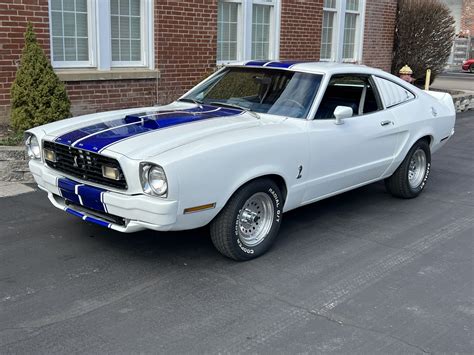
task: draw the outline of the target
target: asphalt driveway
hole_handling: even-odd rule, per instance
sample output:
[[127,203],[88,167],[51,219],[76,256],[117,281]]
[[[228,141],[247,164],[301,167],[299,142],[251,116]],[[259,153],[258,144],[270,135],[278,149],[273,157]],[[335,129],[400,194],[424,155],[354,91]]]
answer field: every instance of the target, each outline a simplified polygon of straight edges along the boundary
[[473,353],[474,295],[474,198],[474,113],[459,115],[454,138],[433,159],[430,180],[424,193],[415,200],[397,200],[386,193],[381,182],[285,214],[279,238],[273,249],[261,258],[245,263],[237,263],[224,258],[214,250],[206,230],[163,234],[148,232],[125,235],[85,223],[52,207],[43,192],[38,191],[0,199],[0,353],[226,353],[350,353],[364,354],[448,352]]

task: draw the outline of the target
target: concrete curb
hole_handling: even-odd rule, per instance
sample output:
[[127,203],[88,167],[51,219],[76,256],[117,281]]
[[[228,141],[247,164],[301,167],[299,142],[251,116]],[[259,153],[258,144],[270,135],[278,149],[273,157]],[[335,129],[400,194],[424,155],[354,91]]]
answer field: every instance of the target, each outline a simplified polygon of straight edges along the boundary
[[28,158],[26,154],[25,148],[20,146],[0,146],[0,181],[13,182],[18,182],[29,183],[34,182],[33,177],[29,170],[28,165]]

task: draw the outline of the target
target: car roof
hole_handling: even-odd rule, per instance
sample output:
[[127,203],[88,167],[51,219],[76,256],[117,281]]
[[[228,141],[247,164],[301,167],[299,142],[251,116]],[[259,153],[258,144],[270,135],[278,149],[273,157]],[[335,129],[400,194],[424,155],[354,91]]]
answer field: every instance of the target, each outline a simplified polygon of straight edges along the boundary
[[258,60],[251,61],[247,61],[230,64],[226,66],[253,67],[261,67],[279,69],[284,69],[294,71],[300,71],[312,73],[334,74],[343,73],[377,74],[386,73],[379,69],[369,67],[364,65],[360,65],[349,63],[323,62],[309,61],[292,61],[288,60],[284,61]]

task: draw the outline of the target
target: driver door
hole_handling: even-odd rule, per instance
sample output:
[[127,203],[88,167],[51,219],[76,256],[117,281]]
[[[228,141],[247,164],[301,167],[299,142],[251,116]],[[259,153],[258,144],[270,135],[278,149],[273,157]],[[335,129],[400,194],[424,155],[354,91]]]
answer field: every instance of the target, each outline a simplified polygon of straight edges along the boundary
[[[351,75],[335,75],[331,78],[314,119],[308,122],[308,128],[310,151],[310,165],[307,177],[308,183],[304,198],[306,203],[379,179],[390,165],[394,158],[397,142],[398,129],[395,118],[391,113],[384,109],[374,83],[370,76],[357,74]],[[339,106],[350,107],[353,111],[353,116],[342,120],[341,124],[337,124],[334,115],[334,109]]]

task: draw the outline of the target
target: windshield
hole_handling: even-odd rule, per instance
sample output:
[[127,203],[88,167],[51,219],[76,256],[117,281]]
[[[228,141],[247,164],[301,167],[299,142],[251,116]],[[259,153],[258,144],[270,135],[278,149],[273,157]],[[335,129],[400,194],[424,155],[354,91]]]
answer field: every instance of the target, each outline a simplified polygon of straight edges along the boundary
[[255,112],[299,118],[305,118],[308,114],[312,103],[321,83],[322,75],[263,68],[249,68],[231,67],[224,70],[205,84],[197,87],[182,99],[208,104],[219,105],[233,105]]

